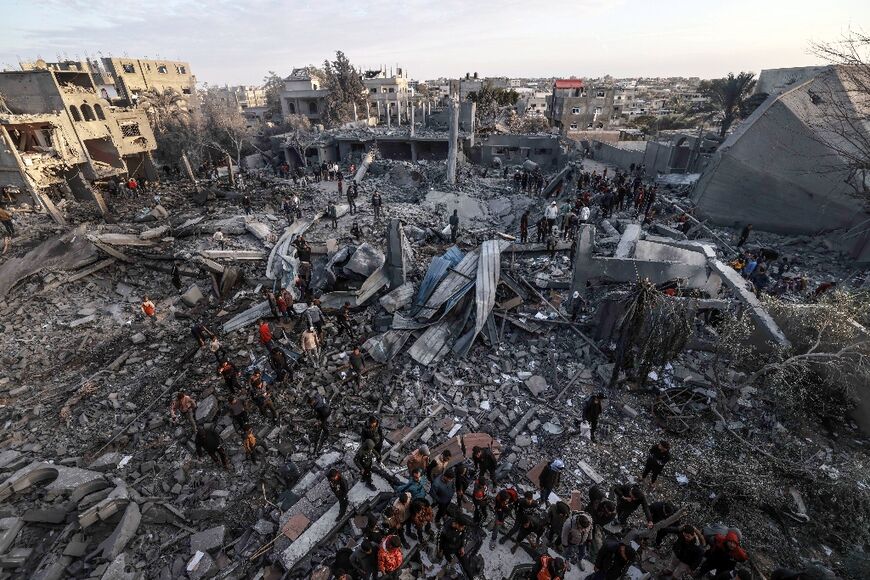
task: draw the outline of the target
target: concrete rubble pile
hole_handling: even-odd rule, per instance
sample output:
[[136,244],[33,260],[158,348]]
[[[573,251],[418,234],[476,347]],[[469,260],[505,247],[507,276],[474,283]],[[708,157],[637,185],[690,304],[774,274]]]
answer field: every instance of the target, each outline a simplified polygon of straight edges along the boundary
[[[40,213],[19,212],[16,239],[0,267],[0,422],[0,578],[329,578],[325,565],[363,536],[367,514],[379,515],[392,500],[394,485],[407,479],[406,455],[421,445],[454,451],[452,464],[466,459],[476,444],[497,450],[500,482],[538,492],[538,473],[556,456],[568,466],[555,495],[579,510],[590,486],[639,480],[647,448],[666,436],[680,449],[653,496],[684,507],[683,521],[738,526],[758,571],[794,557],[793,542],[827,565],[843,565],[845,550],[813,537],[806,519],[819,517],[788,478],[753,480],[752,473],[767,459],[745,444],[810,461],[831,480],[866,482],[866,441],[852,424],[840,427],[849,444],[833,445],[823,435],[785,426],[775,419],[775,402],[732,370],[714,387],[711,313],[750,312],[754,348],[785,348],[790,340],[727,262],[731,255],[713,235],[730,239],[732,232],[700,229],[687,237],[670,200],[660,198],[653,226],[625,210],[605,219],[597,208],[573,240],[559,240],[551,253],[544,242],[518,242],[519,216],[528,208],[536,221],[550,200],[515,191],[511,177],[462,164],[458,187],[446,186],[444,162],[413,163],[375,159],[362,180],[355,213],[338,196],[335,182],[298,183],[266,175],[249,178],[244,193],[201,182],[211,197],[204,206],[193,202],[194,187],[182,181],[164,183],[138,198],[106,198],[117,219],[108,224],[84,204],[57,204],[71,226],[63,229]],[[693,333],[685,351],[649,376],[643,389],[624,375],[609,389],[621,298],[641,279],[680,290],[674,300],[693,301]],[[263,369],[278,411],[277,421],[249,409],[253,434],[265,447],[259,462],[249,462],[227,408],[228,394],[209,350],[190,336],[194,322],[206,324],[245,379],[254,368]],[[167,408],[181,389],[196,400],[196,425],[216,431],[229,457],[228,470],[197,454],[190,424],[171,421]],[[759,234],[753,242],[804,255],[798,268],[821,281],[843,266],[815,241]],[[359,430],[369,415],[378,415],[388,440],[371,489],[359,481],[353,459],[362,444]],[[324,345],[318,366],[302,356],[299,336],[312,322],[296,279],[307,273],[324,312]],[[532,566],[534,552],[487,545],[488,530],[472,532],[486,563],[485,578],[501,578]],[[431,548],[412,543],[400,578],[456,577]],[[257,334],[256,322],[268,318],[275,344],[292,356],[293,378],[280,383]],[[608,391],[596,445],[581,413],[590,394]],[[330,435],[322,440],[305,401],[313,390],[331,406]],[[647,547],[631,572],[639,578],[666,568],[671,554]],[[349,511],[342,518],[325,475],[333,467],[350,482]],[[289,290],[295,302],[288,316],[276,318],[260,290]],[[348,357],[354,345],[363,348],[365,368],[358,385]],[[300,196],[302,217],[284,215],[280,203],[293,194]],[[340,334],[337,312],[350,305],[353,331]],[[375,220],[369,199],[375,190],[384,197],[383,219]],[[447,218],[456,208],[461,219],[458,240],[452,244]],[[593,571],[588,561],[566,577],[583,578]],[[329,201],[339,204],[336,228],[326,214]],[[145,296],[155,303],[155,317],[141,315]],[[247,216],[239,206],[242,194],[250,197],[254,210]],[[603,171],[598,163],[577,160],[576,169]],[[299,253],[302,237],[311,255]]]

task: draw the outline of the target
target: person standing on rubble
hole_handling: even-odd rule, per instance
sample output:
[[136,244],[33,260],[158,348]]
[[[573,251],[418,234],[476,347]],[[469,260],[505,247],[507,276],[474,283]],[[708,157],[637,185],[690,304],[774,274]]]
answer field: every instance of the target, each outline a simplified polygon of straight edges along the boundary
[[257,438],[253,432],[252,426],[248,425],[243,438],[242,446],[245,452],[246,456],[252,463],[257,464],[258,452],[258,448],[262,448],[267,454],[268,450],[267,447],[261,442]]
[[250,378],[249,395],[251,399],[255,404],[260,412],[264,416],[271,415],[276,424],[278,420],[277,413],[273,402],[271,394],[267,389],[266,383],[263,380],[260,370],[256,369]]
[[473,521],[476,526],[481,526],[488,518],[488,487],[484,478],[478,476],[474,482],[471,496],[471,500],[474,508],[473,515]]
[[496,477],[496,473],[497,461],[491,449],[475,446],[472,450],[472,460],[480,477],[484,477],[488,473],[494,486],[497,486]]
[[503,538],[499,539],[501,544],[505,544],[511,537],[522,529],[528,518],[537,512],[539,503],[534,497],[534,493],[530,491],[526,491],[521,499],[514,504],[514,525]]
[[552,232],[553,228],[556,224],[557,219],[559,214],[559,209],[557,205],[556,201],[552,201],[545,211],[545,215],[547,226],[547,231]]
[[647,528],[652,528],[654,524],[646,495],[643,490],[639,485],[625,484],[621,484],[613,486],[613,492],[616,498],[617,521],[623,526],[627,525],[628,519],[631,515],[638,507],[642,507],[647,523]]
[[518,502],[519,496],[518,492],[512,488],[506,488],[498,492],[494,499],[494,515],[495,519],[492,530],[489,546],[491,550],[495,548],[498,530],[502,528],[508,516]]
[[337,208],[334,201],[330,200],[328,203],[327,214],[330,220],[333,229],[337,229],[337,218],[338,220],[337,212]]
[[596,393],[585,403],[583,410],[583,420],[589,424],[590,428],[590,437],[592,443],[596,443],[596,432],[599,419],[603,411],[602,402],[605,397],[602,393]]
[[738,563],[745,562],[750,558],[740,545],[740,538],[735,531],[728,531],[727,534],[717,534],[713,537],[705,554],[704,559],[695,577],[701,578],[711,571],[715,570],[717,574],[733,571]]
[[454,209],[453,214],[449,217],[449,222],[451,234],[451,243],[456,243],[458,236],[459,227],[459,223],[458,210]]
[[427,445],[423,444],[416,449],[407,457],[406,466],[410,474],[413,471],[418,468],[424,472],[428,469],[428,465],[430,460],[430,451]]
[[225,359],[219,363],[218,372],[223,379],[227,390],[232,394],[240,390],[241,387],[239,381],[239,371],[233,363]]
[[447,521],[443,527],[439,536],[438,546],[441,553],[448,563],[452,562],[455,557],[458,561],[465,555],[465,546],[467,539],[465,515],[460,515],[459,517]]
[[197,407],[196,401],[183,391],[178,391],[170,406],[170,416],[173,423],[177,423],[179,414],[183,415],[190,424],[195,434],[197,430],[197,426],[194,413]]
[[435,523],[440,522],[447,513],[448,507],[452,502],[456,492],[454,470],[450,468],[434,478],[431,485],[430,494],[438,508],[435,517]]
[[[344,186],[343,177],[340,172],[337,175],[337,187],[338,198],[339,200],[344,193]],[[348,191],[348,197],[350,197],[350,191]]]
[[424,499],[427,495],[426,487],[428,482],[421,468],[416,468],[411,471],[409,479],[404,483],[394,488],[396,493],[400,493],[407,492],[411,495],[413,499]]
[[214,333],[208,329],[203,321],[198,321],[191,328],[191,332],[193,336],[198,342],[202,348],[207,342],[215,337]]
[[338,469],[334,468],[329,470],[327,477],[330,488],[338,500],[339,504],[339,511],[336,520],[339,520],[346,514],[349,503],[348,497],[349,489],[346,481]]
[[670,450],[670,443],[666,440],[662,440],[649,449],[645,464],[641,478],[641,482],[645,481],[648,475],[651,475],[650,484],[650,489],[654,489],[656,484],[657,479],[664,467],[671,459]]
[[377,559],[378,563],[378,571],[383,575],[382,578],[393,580],[398,578],[398,572],[403,563],[403,555],[401,549],[401,542],[399,537],[395,535],[390,535],[385,538],[379,546]]
[[248,194],[244,194],[241,199],[241,205],[246,215],[251,215],[252,211],[252,208],[250,196]]
[[370,440],[374,443],[374,449],[379,455],[382,451],[383,445],[385,439],[382,426],[381,427],[380,420],[374,415],[370,415],[367,420],[360,433],[361,438],[363,441]]
[[204,449],[208,454],[217,464],[222,465],[225,469],[230,470],[229,460],[226,452],[223,446],[221,437],[214,429],[208,428],[201,428],[196,431],[195,442],[195,446],[197,457],[201,458]]
[[326,438],[329,436],[328,419],[331,414],[331,410],[328,404],[318,392],[314,391],[307,397],[307,403],[314,415],[314,418],[318,420],[319,424],[319,429],[316,435],[314,452],[316,453],[319,448],[319,444],[322,438]]
[[352,327],[351,320],[351,307],[349,302],[345,301],[342,307],[336,315],[337,327],[338,327],[337,336],[341,336],[346,333],[352,341],[355,339],[355,334]]
[[536,230],[537,242],[540,243],[544,242],[546,236],[547,228],[547,220],[543,214],[536,224]]
[[557,548],[562,546],[562,532],[563,526],[571,513],[570,505],[560,500],[551,505],[547,510],[545,519],[547,527],[547,545],[552,547]]
[[244,400],[233,394],[231,394],[228,400],[227,408],[234,427],[238,433],[243,434],[249,424],[249,419],[247,411],[247,407]]
[[362,388],[363,376],[366,370],[363,356],[358,346],[355,346],[349,355],[349,360],[351,372],[350,375],[354,380],[358,390]]
[[273,335],[270,327],[267,320],[263,318],[259,320],[258,331],[261,344],[262,344],[268,348],[272,347]]
[[410,493],[405,492],[398,495],[389,509],[389,514],[386,518],[385,521],[390,533],[398,535],[405,549],[411,548],[405,537],[405,527],[408,521],[410,505],[412,500]]
[[381,209],[383,204],[383,200],[381,195],[378,191],[374,191],[371,198],[371,203],[374,213],[374,221],[379,221],[381,218]]
[[218,228],[214,233],[212,238],[213,243],[221,250],[225,250],[225,237],[222,231],[222,228]]
[[553,490],[558,488],[565,465],[561,459],[556,458],[547,464],[539,475],[538,481],[540,489],[540,496],[541,500],[545,506],[549,506],[549,497]]
[[270,363],[276,373],[276,377],[279,382],[283,382],[288,379],[291,381],[293,380],[293,372],[286,355],[283,349],[278,346],[274,346],[270,351]]
[[354,457],[354,463],[360,471],[360,478],[370,490],[374,491],[377,489],[374,485],[372,479],[372,471],[375,463],[380,460],[378,453],[374,450],[375,446],[374,442],[370,440],[365,440]]
[[310,327],[306,330],[302,332],[301,339],[301,346],[304,356],[310,360],[312,365],[316,368],[319,368],[320,350],[320,341],[313,327]]
[[614,538],[615,539],[608,539],[599,551],[596,558],[595,565],[595,572],[587,578],[590,580],[618,580],[623,578],[629,567],[634,561],[637,555],[635,550],[629,545],[624,542]]
[[556,254],[557,245],[558,237],[558,230],[557,226],[552,226],[549,231],[546,240],[546,249],[549,253],[549,256],[551,261],[555,260]]
[[582,563],[592,543],[593,521],[591,516],[585,512],[577,512],[566,519],[562,527],[561,534],[561,543],[566,559],[573,564],[579,566],[584,570]]
[[522,215],[520,221],[520,243],[526,244],[528,240],[529,219],[531,213],[527,208]]
[[[347,190],[346,198],[349,206],[349,211],[351,215],[357,214],[356,198],[355,189],[353,186],[349,186]],[[343,182],[339,181],[339,185]]]

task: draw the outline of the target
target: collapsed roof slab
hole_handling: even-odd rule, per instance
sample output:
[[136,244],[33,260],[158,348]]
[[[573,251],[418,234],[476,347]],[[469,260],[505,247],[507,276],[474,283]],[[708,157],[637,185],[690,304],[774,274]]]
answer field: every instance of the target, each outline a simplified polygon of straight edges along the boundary
[[[584,291],[588,282],[594,279],[605,279],[617,282],[631,282],[647,279],[656,285],[678,279],[685,280],[688,288],[699,289],[715,297],[721,286],[721,280],[716,273],[710,271],[704,262],[704,256],[696,252],[688,252],[683,261],[674,261],[651,259],[606,257],[593,256],[595,231],[595,225],[583,224],[578,235],[572,284],[572,291]],[[638,247],[645,244],[648,256],[660,250],[656,245],[642,240],[637,242]]]

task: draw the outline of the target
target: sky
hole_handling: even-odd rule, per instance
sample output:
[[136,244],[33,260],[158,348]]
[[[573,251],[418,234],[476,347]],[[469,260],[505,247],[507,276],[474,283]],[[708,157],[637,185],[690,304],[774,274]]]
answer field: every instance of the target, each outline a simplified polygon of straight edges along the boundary
[[269,70],[285,76],[296,66],[318,65],[341,49],[356,67],[404,67],[411,78],[422,80],[477,72],[482,76],[537,77],[564,76],[591,77],[681,76],[718,77],[733,72],[818,64],[818,59],[809,53],[809,43],[834,41],[850,29],[870,27],[870,0],[753,0],[551,0],[545,1],[419,0],[180,0],[120,2],[116,0],[0,0],[0,69],[17,69],[19,61],[112,56],[187,60],[198,81],[213,85],[260,84]]

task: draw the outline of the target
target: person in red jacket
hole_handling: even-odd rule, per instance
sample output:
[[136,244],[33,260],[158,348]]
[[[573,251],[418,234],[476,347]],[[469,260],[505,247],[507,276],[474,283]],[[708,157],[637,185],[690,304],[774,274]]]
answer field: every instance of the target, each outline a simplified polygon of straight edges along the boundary
[[261,343],[265,345],[269,345],[273,339],[272,333],[268,323],[265,319],[261,319],[259,325],[259,334]]
[[533,568],[529,577],[532,580],[562,580],[567,569],[566,562],[561,558],[554,558],[545,552],[536,560],[535,567]]
[[388,578],[392,578],[397,577],[397,572],[402,565],[403,561],[403,555],[401,549],[401,539],[396,535],[388,535],[381,543],[379,547],[377,559],[379,572]]
[[702,577],[709,572],[714,570],[718,573],[731,571],[736,567],[737,563],[748,561],[748,555],[740,546],[740,539],[737,533],[733,531],[729,531],[726,535],[718,534],[715,535],[705,555],[705,559],[698,572],[696,577]]

